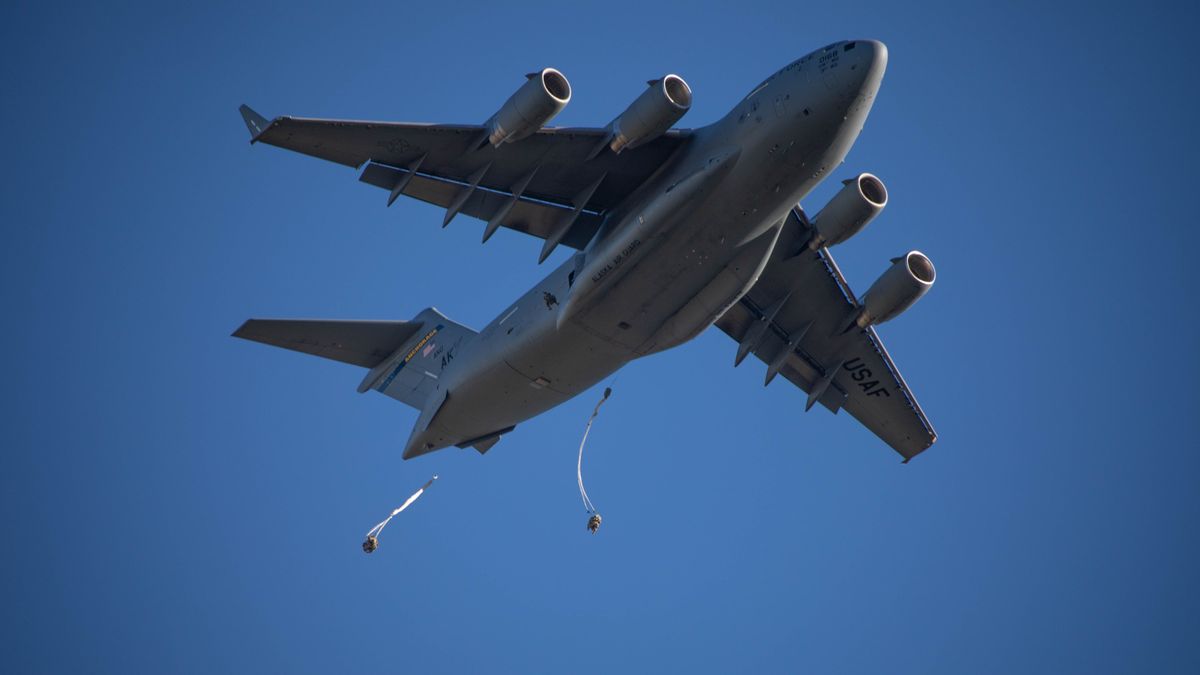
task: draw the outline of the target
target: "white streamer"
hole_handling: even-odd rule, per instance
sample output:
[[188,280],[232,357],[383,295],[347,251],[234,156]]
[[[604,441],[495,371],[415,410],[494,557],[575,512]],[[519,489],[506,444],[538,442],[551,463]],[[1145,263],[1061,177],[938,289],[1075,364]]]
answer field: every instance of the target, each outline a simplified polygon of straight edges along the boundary
[[367,532],[367,538],[375,537],[377,539],[386,525],[396,516],[402,512],[418,499],[433,483],[439,477],[435,474],[432,478],[406,500],[401,506],[397,508],[384,520],[376,525]]
[[586,492],[582,477],[582,461],[583,449],[591,429],[592,425],[598,414],[600,406],[606,401],[611,394],[611,388],[606,388],[601,399],[596,405],[592,414],[587,423],[584,434],[579,447],[577,466],[577,477],[578,485],[582,501],[588,513],[597,513]]

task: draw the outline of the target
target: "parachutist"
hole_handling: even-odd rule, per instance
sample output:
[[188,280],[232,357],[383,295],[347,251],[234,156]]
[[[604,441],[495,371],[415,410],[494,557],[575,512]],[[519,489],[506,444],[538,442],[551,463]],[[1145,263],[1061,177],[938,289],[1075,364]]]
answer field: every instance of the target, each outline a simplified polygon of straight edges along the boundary
[[362,548],[365,553],[371,553],[378,548],[378,538],[381,534],[383,529],[393,518],[406,509],[413,503],[437,480],[438,476],[435,475],[412,495],[399,507],[392,511],[390,515],[384,520],[373,527],[369,530],[363,543]]
[[588,521],[587,525],[587,529],[593,534],[597,532],[600,526],[602,519],[600,515],[597,513],[591,516]]

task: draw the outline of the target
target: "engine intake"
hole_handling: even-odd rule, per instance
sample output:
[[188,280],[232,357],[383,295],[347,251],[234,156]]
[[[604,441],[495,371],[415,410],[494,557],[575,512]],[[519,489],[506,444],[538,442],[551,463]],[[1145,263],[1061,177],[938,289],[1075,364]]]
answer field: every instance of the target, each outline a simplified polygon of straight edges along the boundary
[[662,78],[648,82],[649,86],[624,112],[611,123],[611,140],[608,147],[616,154],[623,150],[635,148],[660,136],[668,130],[690,109],[692,102],[692,90],[682,78],[672,73]]
[[552,68],[546,68],[538,72],[528,74],[526,83],[519,88],[489,120],[486,125],[488,133],[487,141],[494,147],[526,138],[544,126],[569,103],[571,96],[571,85],[562,73]]
[[882,181],[872,174],[863,173],[854,178],[844,181],[844,186],[812,220],[817,234],[809,241],[809,246],[813,251],[823,246],[831,246],[844,242],[859,232],[884,209],[887,203],[888,193]]
[[856,320],[860,327],[878,324],[891,320],[905,311],[924,295],[932,286],[936,278],[936,272],[931,260],[919,251],[912,251],[903,256],[892,260],[892,264],[867,291],[861,303],[862,309]]

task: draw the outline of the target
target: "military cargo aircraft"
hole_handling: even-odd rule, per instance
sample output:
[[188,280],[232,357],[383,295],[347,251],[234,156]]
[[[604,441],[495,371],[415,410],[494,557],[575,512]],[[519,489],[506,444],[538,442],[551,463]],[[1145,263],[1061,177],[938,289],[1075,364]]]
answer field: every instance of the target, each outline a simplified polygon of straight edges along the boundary
[[353,364],[368,370],[357,391],[375,390],[418,409],[419,414],[402,456],[407,459],[451,446],[486,452],[519,423],[561,404],[635,359],[683,344],[714,324],[736,341],[735,366],[751,353],[766,364],[765,384],[780,375],[807,393],[807,410],[818,404],[835,413],[843,408],[908,460],[933,444],[936,433],[872,327],[903,312],[930,289],[936,277],[933,263],[917,250],[898,256],[861,299],[851,291],[827,248],[849,240],[887,205],[885,184],[867,172],[852,179],[812,218],[797,203],[844,161],[873,104],[889,58],[886,45],[874,40],[836,42],[792,62],[760,83],[721,120],[691,131],[672,128],[692,105],[692,90],[674,73],[657,79],[605,128],[553,128],[544,126],[571,100],[571,84],[552,67],[533,73],[484,125],[421,124],[279,117],[270,122],[246,106],[240,108],[254,143],[265,143],[361,169],[360,181],[387,191],[387,204],[404,195],[445,208],[444,226],[460,213],[484,221],[483,242],[503,226],[541,239],[540,264],[560,245],[576,252],[478,332],[428,308],[409,321],[361,321],[250,319],[234,336]]

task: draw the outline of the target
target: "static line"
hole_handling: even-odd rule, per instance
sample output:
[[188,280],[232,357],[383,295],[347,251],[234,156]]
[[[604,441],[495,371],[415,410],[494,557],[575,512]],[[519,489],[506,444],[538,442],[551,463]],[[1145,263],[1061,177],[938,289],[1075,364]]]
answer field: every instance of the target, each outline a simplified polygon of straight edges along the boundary
[[582,477],[582,460],[583,450],[591,428],[593,423],[597,416],[601,405],[608,399],[612,392],[611,388],[606,388],[601,399],[596,405],[587,423],[584,434],[579,447],[577,465],[577,478],[578,486],[583,503],[588,513],[595,513],[596,509],[589,498],[585,489]]

